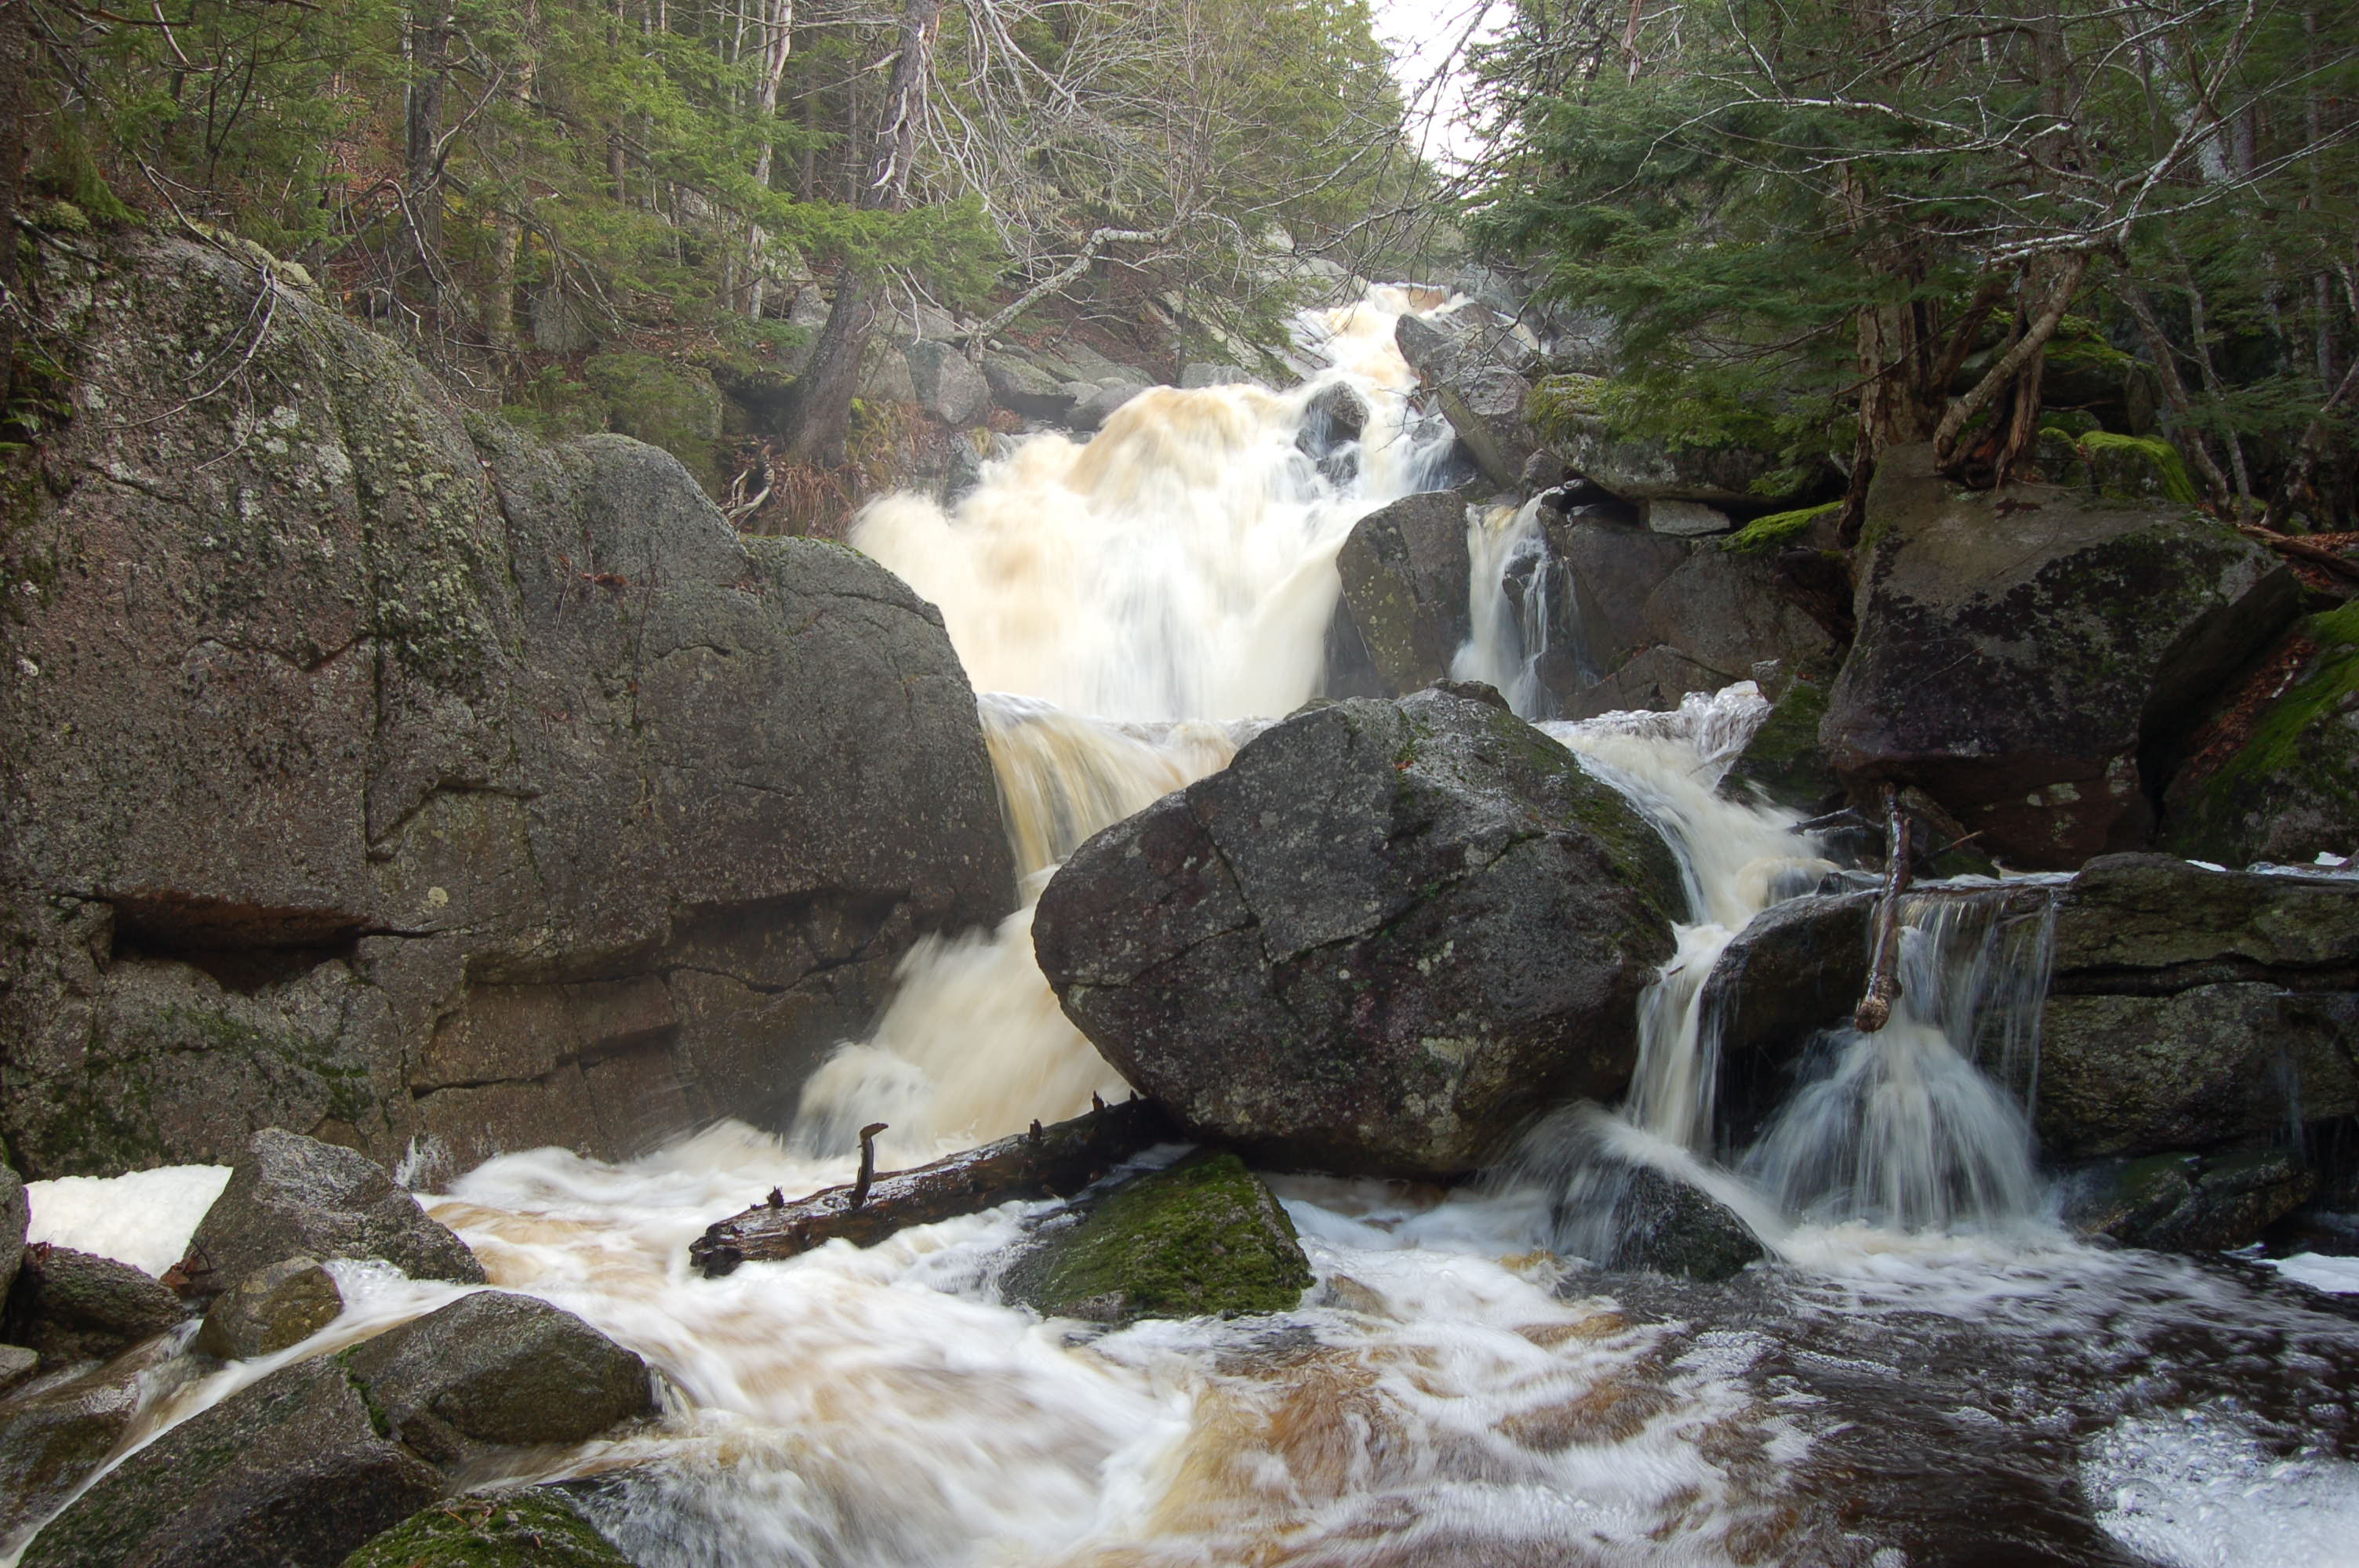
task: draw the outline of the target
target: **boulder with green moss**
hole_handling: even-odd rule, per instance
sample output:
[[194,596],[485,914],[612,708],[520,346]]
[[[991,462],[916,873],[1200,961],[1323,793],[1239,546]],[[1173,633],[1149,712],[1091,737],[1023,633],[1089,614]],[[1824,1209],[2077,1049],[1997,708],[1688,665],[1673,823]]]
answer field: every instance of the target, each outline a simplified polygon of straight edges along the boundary
[[[278,1126],[390,1160],[437,1139],[456,1162],[545,1143],[619,1158],[722,1113],[783,1123],[807,1072],[881,1005],[898,959],[924,935],[994,920],[1013,905],[1013,876],[972,691],[936,612],[872,561],[821,541],[741,538],[671,455],[614,433],[546,443],[463,407],[397,348],[234,254],[149,234],[40,252],[34,287],[73,417],[44,434],[32,465],[54,479],[0,492],[0,588],[10,615],[0,690],[0,1141],[28,1178],[237,1160],[256,1129]],[[190,364],[243,364],[221,396],[190,400]]]
[[1797,677],[1790,681],[1723,778],[1723,794],[1749,793],[1776,805],[1811,815],[1827,809],[1840,799],[1843,787],[1821,744],[1820,729],[1827,709],[1827,686],[1822,680]]
[[1312,1277],[1290,1220],[1274,1196],[1233,1152],[1204,1151],[1166,1169],[1130,1180],[1045,1231],[1003,1278],[1003,1295],[1049,1314],[1124,1325],[1138,1319],[1279,1313],[1295,1307]]
[[1544,377],[1531,387],[1525,406],[1525,422],[1538,440],[1595,484],[1631,501],[1690,501],[1717,506],[1756,505],[1778,497],[1763,493],[1761,487],[1777,465],[1767,452],[1733,444],[1707,441],[1688,442],[1625,432],[1612,418],[1607,380],[1596,376],[1565,373]]
[[1246,743],[1229,767],[1094,837],[1069,857],[1037,906],[1035,949],[1066,1011],[1124,1076],[1201,1134],[1272,1165],[1414,1177],[1463,1173],[1489,1161],[1534,1105],[1560,1096],[1614,1097],[1636,1062],[1636,1000],[1671,948],[1670,924],[1685,908],[1676,867],[1661,838],[1618,795],[1583,772],[1569,753],[1479,688],[1435,688],[1396,702],[1352,699],[1300,712]]
[[1887,452],[1876,468],[1857,568],[1857,640],[1830,693],[1821,735],[1835,770],[1852,789],[1871,793],[1886,782],[1917,784],[1945,805],[1996,859],[2021,868],[2072,867],[2104,850],[2141,847],[2154,824],[2142,754],[2185,722],[2239,665],[2273,636],[2295,610],[2296,584],[2271,553],[2187,506],[2119,503],[2053,486],[2018,485],[1998,492],[1964,492],[1936,472],[1929,446]]
[[1467,637],[1469,564],[1466,503],[1457,492],[1438,492],[1409,495],[1379,509],[1355,524],[1335,559],[1343,589],[1339,611],[1349,618],[1385,691],[1395,696],[1420,689],[1448,676],[1452,657]]
[[2211,1155],[2180,1152],[2092,1162],[2065,1173],[2059,1184],[2065,1222],[2085,1236],[2102,1237],[2122,1245],[2201,1255],[2252,1244],[2272,1224],[2295,1209],[2317,1189],[2317,1176],[2288,1148],[2258,1148]]
[[2321,852],[2341,859],[2359,851],[2359,603],[2305,620],[2256,674],[2265,684],[2253,712],[2224,714],[2220,727],[2194,737],[2208,743],[2174,776],[2165,795],[2164,844],[2178,853],[2238,866],[2261,861],[2308,865]]
[[553,1487],[542,1487],[490,1495],[456,1498],[436,1503],[373,1539],[343,1561],[341,1568],[630,1568],[630,1562]]

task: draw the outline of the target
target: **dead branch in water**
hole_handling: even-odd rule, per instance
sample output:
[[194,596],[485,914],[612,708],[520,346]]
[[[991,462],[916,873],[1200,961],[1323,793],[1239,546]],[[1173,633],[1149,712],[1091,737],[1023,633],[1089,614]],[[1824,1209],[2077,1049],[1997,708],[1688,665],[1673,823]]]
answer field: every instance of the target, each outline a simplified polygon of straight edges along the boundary
[[1897,970],[1900,943],[1900,898],[1910,880],[1910,816],[1901,808],[1896,785],[1886,784],[1884,791],[1889,855],[1886,882],[1879,898],[1868,986],[1854,1013],[1854,1027],[1863,1033],[1878,1033],[1887,1024],[1898,987]]
[[690,1246],[690,1263],[712,1279],[731,1273],[745,1260],[784,1260],[839,1238],[867,1248],[908,1226],[931,1223],[1016,1200],[1071,1195],[1131,1157],[1180,1135],[1158,1101],[1136,1098],[1045,1128],[1036,1121],[1029,1130],[904,1172],[875,1174],[872,1141],[882,1123],[864,1130],[861,1173],[856,1181],[787,1203],[775,1190],[769,1199],[716,1224]]

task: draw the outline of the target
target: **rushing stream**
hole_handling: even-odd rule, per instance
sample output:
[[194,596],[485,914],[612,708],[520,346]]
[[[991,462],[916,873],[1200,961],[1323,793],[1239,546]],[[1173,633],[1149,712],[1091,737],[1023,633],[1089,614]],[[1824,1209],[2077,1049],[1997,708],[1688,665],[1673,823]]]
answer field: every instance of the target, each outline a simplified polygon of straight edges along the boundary
[[[518,1478],[572,1477],[607,1530],[644,1565],[1266,1565],[2359,1563],[2359,1300],[2304,1291],[2259,1265],[2090,1249],[2049,1221],[2024,1107],[2046,964],[2046,916],[1959,889],[1911,904],[1903,1009],[1884,1035],[1821,1041],[1820,1071],[1741,1149],[1716,1144],[1717,1028],[1699,1002],[1712,961],[1756,913],[1816,888],[1832,868],[1788,816],[1727,799],[1715,785],[1767,707],[1749,685],[1683,707],[1546,729],[1657,823],[1680,857],[1693,917],[1644,1005],[1639,1075],[1624,1106],[1557,1119],[1492,1183],[1464,1190],[1275,1177],[1318,1278],[1300,1310],[1272,1319],[1148,1323],[1111,1334],[999,1304],[994,1277],[1039,1205],[1019,1205],[705,1281],[686,1271],[686,1243],[756,1195],[848,1180],[852,1130],[886,1120],[888,1166],[1077,1112],[1122,1084],[1062,1015],[1031,959],[1029,898],[1082,838],[1223,764],[1260,727],[1317,693],[1342,542],[1358,517],[1444,471],[1447,429],[1415,408],[1392,326],[1421,296],[1387,288],[1305,324],[1305,351],[1330,366],[1290,393],[1240,386],[1144,394],[1084,445],[1050,433],[1023,440],[952,511],[905,495],[872,506],[853,539],[938,604],[976,687],[1027,903],[995,930],[921,943],[885,1017],[812,1078],[788,1137],[724,1124],[622,1166],[546,1149],[493,1159],[429,1201],[506,1287],[578,1312],[659,1369],[666,1414],[645,1430],[568,1454],[535,1455]],[[1642,1163],[1682,1173],[1745,1215],[1773,1255],[1723,1285],[1599,1272],[1557,1223],[1571,1184]],[[1472,516],[1475,637],[1457,664],[1535,713],[1546,606],[1509,606],[1499,584],[1536,543],[1529,513]],[[460,1294],[369,1265],[335,1264],[348,1310],[317,1338],[271,1358],[157,1381],[146,1436],[288,1362],[358,1339]],[[100,1238],[61,1186],[36,1208],[50,1233],[168,1259],[203,1204],[155,1202],[147,1235]],[[1311,400],[1343,384],[1371,410],[1349,462],[1297,445]]]

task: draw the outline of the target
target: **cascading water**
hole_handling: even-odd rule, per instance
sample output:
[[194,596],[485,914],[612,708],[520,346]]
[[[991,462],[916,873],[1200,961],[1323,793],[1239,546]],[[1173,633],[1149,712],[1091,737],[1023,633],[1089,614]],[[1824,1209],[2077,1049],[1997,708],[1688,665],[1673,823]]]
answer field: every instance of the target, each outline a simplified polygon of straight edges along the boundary
[[[1957,1236],[1865,1227],[2014,1212],[2022,1195],[1990,1176],[1888,1174],[1904,1067],[1936,1108],[1985,1079],[1930,1065],[1943,1050],[2027,1092],[2042,926],[1994,899],[1936,893],[1912,903],[1908,1004],[1882,1042],[1828,1044],[1832,1067],[1734,1171],[1712,1160],[1716,1042],[1697,994],[1719,953],[1756,912],[1816,886],[1828,869],[1788,815],[1723,798],[1715,786],[1765,705],[1742,686],[1667,715],[1623,715],[1548,730],[1646,811],[1677,849],[1693,915],[1647,1001],[1637,1079],[1620,1114],[1587,1113],[1585,1148],[1664,1167],[1723,1196],[1806,1268],[1759,1269],[1704,1292],[1627,1275],[1604,1281],[1537,1244],[1552,1204],[1527,1185],[1451,1194],[1304,1177],[1274,1179],[1318,1279],[1302,1309],[1272,1320],[1152,1322],[1107,1335],[1001,1305],[994,1276],[1042,1205],[1018,1205],[706,1280],[686,1273],[686,1242],[753,1195],[843,1182],[851,1128],[888,1120],[895,1162],[1073,1111],[1120,1085],[1062,1016],[1030,959],[1028,903],[995,931],[921,943],[884,1019],[810,1081],[792,1139],[727,1123],[626,1165],[545,1150],[494,1159],[428,1202],[475,1249],[493,1282],[571,1309],[648,1359],[664,1390],[660,1419],[574,1452],[524,1456],[508,1480],[560,1478],[644,1568],[1052,1564],[1061,1568],[1410,1568],[1416,1565],[1809,1563],[1876,1568],[1951,1561],[2001,1524],[2016,1562],[2130,1563],[2116,1537],[2163,1563],[2347,1563],[2359,1411],[2331,1417],[2298,1379],[2359,1370],[2340,1322],[2162,1259],[2096,1255],[2048,1234]],[[1021,442],[952,513],[911,496],[874,505],[854,538],[937,603],[979,688],[986,734],[1027,892],[1086,835],[1223,763],[1253,729],[1316,691],[1341,541],[1358,516],[1440,471],[1448,432],[1413,409],[1392,325],[1431,296],[1386,289],[1305,323],[1304,347],[1331,366],[1288,394],[1234,387],[1144,395],[1085,445],[1049,433]],[[1475,639],[1460,664],[1538,714],[1549,616],[1536,512],[1476,520]],[[331,1351],[449,1301],[462,1287],[409,1281],[377,1265],[334,1263],[347,1309],[321,1335],[277,1356],[223,1366],[176,1357],[128,1446],[297,1359]],[[2235,1472],[2234,1529],[2172,1509],[2170,1411],[2202,1405],[2201,1448]],[[1296,440],[1329,388],[1347,388],[1368,410],[1350,460]],[[2267,1470],[2292,1434],[2329,1433],[2342,1448]],[[2021,1137],[1927,1113],[1973,1149]],[[1957,1500],[1917,1479],[1973,1465]]]

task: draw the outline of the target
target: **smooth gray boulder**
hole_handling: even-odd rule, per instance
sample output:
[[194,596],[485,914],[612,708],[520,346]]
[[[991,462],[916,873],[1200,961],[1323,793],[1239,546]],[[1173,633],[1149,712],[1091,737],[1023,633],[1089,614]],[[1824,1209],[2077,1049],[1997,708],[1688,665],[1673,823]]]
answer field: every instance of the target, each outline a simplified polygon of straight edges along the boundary
[[1042,893],[1034,929],[1037,955],[1066,1012],[1120,1071],[1197,1132],[1279,1166],[1407,1177],[1462,1173],[1494,1157],[1532,1109],[1554,1098],[1619,1093],[1635,1062],[1636,997],[1670,950],[1670,921],[1684,906],[1675,864],[1658,835],[1612,790],[1590,778],[1562,748],[1506,710],[1487,688],[1429,690],[1396,703],[1355,698],[1300,712],[1247,743],[1229,767],[1087,840]]
[[118,1260],[49,1244],[36,1244],[25,1249],[21,1271],[8,1297],[5,1322],[8,1339],[38,1352],[46,1366],[111,1356],[176,1327],[190,1314],[176,1292],[139,1269]]
[[1061,424],[1071,415],[1074,401],[1056,377],[1029,360],[1006,352],[994,352],[984,355],[980,367],[996,405],[1025,417]]
[[1355,524],[1337,556],[1336,567],[1343,584],[1342,611],[1350,617],[1386,695],[1405,695],[1448,678],[1454,654],[1469,634],[1469,564],[1467,507],[1463,497],[1452,491],[1409,495],[1382,507]]
[[1540,441],[1525,416],[1532,384],[1522,373],[1531,351],[1508,324],[1480,305],[1470,305],[1434,319],[1406,314],[1397,322],[1396,342],[1476,461],[1484,477],[1502,490],[1514,491]]
[[4,1301],[17,1273],[29,1226],[29,1203],[24,1182],[13,1168],[0,1161],[0,1301]]
[[162,1398],[198,1375],[198,1363],[168,1356],[165,1345],[155,1343],[100,1366],[63,1378],[49,1378],[0,1403],[0,1549],[5,1549],[18,1533],[47,1517],[116,1449],[147,1400]]
[[191,1345],[193,1350],[225,1359],[251,1359],[288,1348],[324,1328],[341,1314],[344,1303],[333,1279],[315,1259],[296,1256],[254,1271],[214,1301]]
[[2143,847],[2154,823],[2140,753],[2191,716],[2207,696],[2283,625],[2295,608],[2294,579],[2271,552],[2186,506],[2114,503],[2050,486],[2019,485],[2001,492],[1962,491],[1934,471],[1930,446],[1888,452],[1877,464],[1857,574],[1857,639],[1831,691],[1822,735],[1830,759],[1851,789],[1870,795],[1886,781],[1917,784],[1944,805],[1996,859],[2017,868],[2071,868],[2102,852]]
[[290,1260],[375,1259],[391,1263],[412,1277],[478,1284],[485,1280],[482,1266],[454,1233],[431,1218],[384,1168],[359,1153],[275,1128],[255,1133],[226,1185],[192,1236],[188,1270],[195,1290],[210,1295],[233,1290],[251,1275]]
[[1069,418],[1074,429],[1087,431],[1101,428],[1113,415],[1149,389],[1145,383],[1126,382],[1099,387],[1077,398]]
[[435,1463],[451,1465],[482,1447],[575,1444],[654,1409],[649,1372],[642,1361],[572,1314],[531,1297],[483,1291],[357,1346],[342,1357],[352,1377],[368,1390],[372,1410],[386,1432]]
[[918,403],[933,417],[956,428],[979,424],[989,411],[992,392],[981,371],[953,343],[925,339],[911,344],[905,352]]
[[1242,366],[1224,362],[1191,362],[1184,366],[1179,384],[1184,390],[1234,384],[1260,384],[1258,377]]
[[[0,697],[0,1143],[27,1178],[235,1161],[256,1129],[278,1125],[397,1161],[414,1140],[438,1140],[462,1166],[500,1151],[557,1143],[596,1157],[625,1158],[723,1113],[785,1126],[805,1075],[883,1004],[897,961],[924,935],[993,922],[1014,905],[1013,875],[972,691],[936,613],[884,569],[840,545],[738,535],[670,455],[614,434],[545,444],[463,407],[386,339],[286,290],[251,345],[257,274],[223,250],[138,232],[39,257],[44,340],[72,346],[60,384],[107,399],[44,434],[44,461],[92,481],[0,496],[0,575],[51,586],[13,603]],[[185,401],[186,357],[234,341],[259,403],[231,430],[219,401]]]

